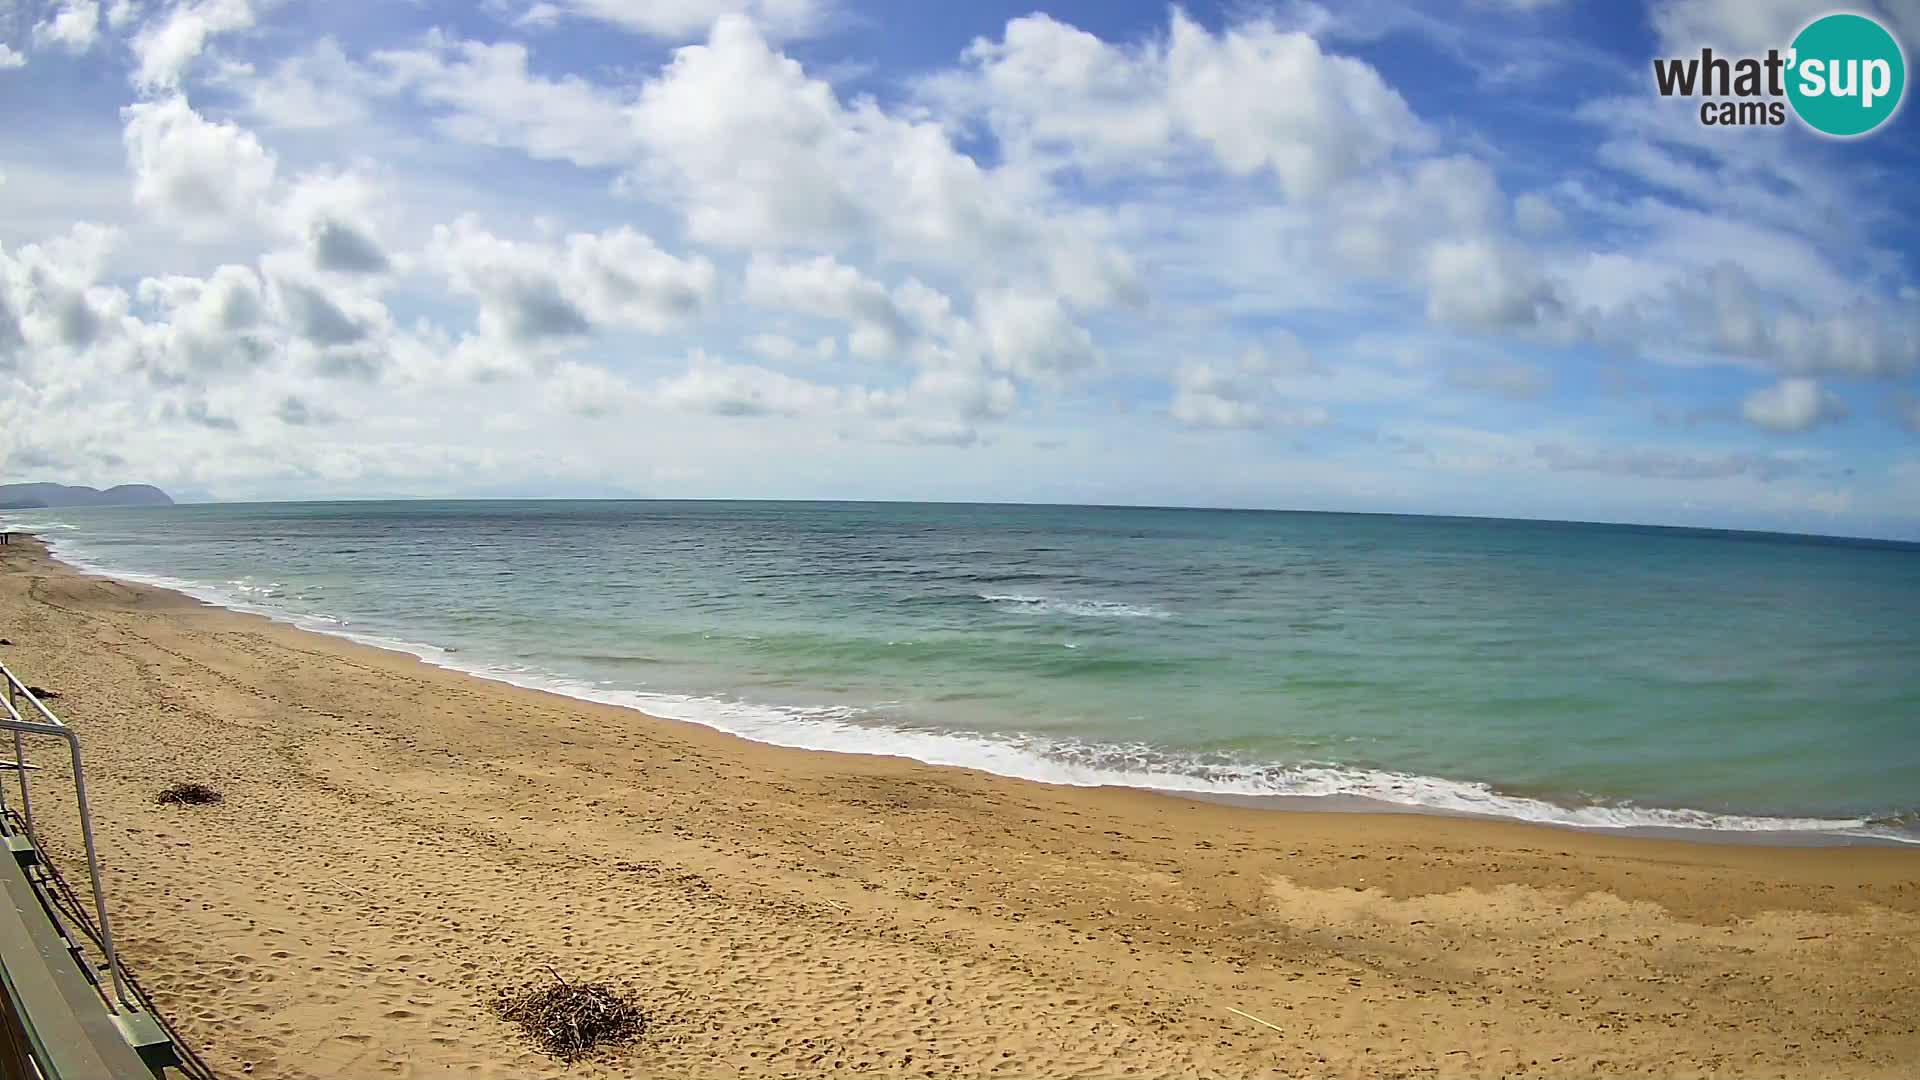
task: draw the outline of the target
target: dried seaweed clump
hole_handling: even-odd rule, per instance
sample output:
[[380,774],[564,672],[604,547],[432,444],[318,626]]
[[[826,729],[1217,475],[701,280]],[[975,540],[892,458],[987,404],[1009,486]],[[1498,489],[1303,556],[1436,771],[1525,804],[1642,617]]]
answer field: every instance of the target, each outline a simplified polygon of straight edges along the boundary
[[207,785],[195,782],[175,783],[163,791],[157,796],[157,802],[166,805],[208,805],[222,802],[224,797],[219,791]]
[[645,1033],[647,1018],[639,1006],[604,984],[592,983],[575,985],[564,982],[555,974],[556,983],[503,994],[493,1002],[494,1011],[502,1018],[519,1026],[541,1049],[564,1062],[572,1063],[593,1054],[599,1047],[629,1043]]

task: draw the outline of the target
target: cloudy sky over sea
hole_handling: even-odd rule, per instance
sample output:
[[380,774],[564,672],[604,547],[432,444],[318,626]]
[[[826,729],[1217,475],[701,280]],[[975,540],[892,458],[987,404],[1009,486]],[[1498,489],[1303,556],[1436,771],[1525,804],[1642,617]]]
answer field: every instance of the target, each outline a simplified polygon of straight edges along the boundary
[[[1042,2],[917,5],[829,0],[509,0],[344,4],[280,0],[0,2],[0,481],[149,482],[198,498],[512,495],[961,499],[1195,504],[1562,517],[1920,537],[1920,293],[1914,109],[1860,141],[1827,141],[1801,127],[1705,128],[1694,103],[1653,94],[1652,57],[1781,47],[1826,4],[1763,0],[1218,3]],[[1920,4],[1864,5],[1914,50]]]

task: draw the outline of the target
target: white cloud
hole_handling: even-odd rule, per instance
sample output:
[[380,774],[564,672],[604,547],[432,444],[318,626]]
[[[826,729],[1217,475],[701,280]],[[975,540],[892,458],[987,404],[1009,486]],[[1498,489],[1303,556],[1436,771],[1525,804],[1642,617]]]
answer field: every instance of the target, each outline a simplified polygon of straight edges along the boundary
[[595,418],[621,415],[644,400],[644,392],[625,379],[602,368],[571,361],[565,361],[558,364],[541,379],[540,392],[546,400],[571,416]]
[[1532,326],[1550,315],[1559,306],[1556,298],[1526,249],[1481,238],[1441,242],[1427,252],[1428,316],[1437,322],[1483,329]]
[[142,366],[161,382],[203,384],[208,380],[246,372],[268,361],[277,338],[268,322],[268,308],[264,284],[251,268],[224,264],[205,279],[180,276],[144,279],[138,288],[142,301],[157,308],[160,318],[147,327],[141,352]]
[[138,61],[133,77],[137,86],[150,91],[177,88],[186,72],[214,37],[251,28],[256,16],[251,0],[176,0],[165,16],[148,22],[135,34],[131,44]]
[[854,326],[849,348],[854,354],[874,358],[897,357],[906,345],[912,331],[884,285],[825,254],[806,261],[782,262],[756,255],[746,266],[745,290],[748,300],[767,307],[841,320]]
[[[1380,172],[1349,185],[1329,207],[1307,219],[1303,227],[1316,257],[1347,271],[1379,279],[1402,279],[1424,289],[1445,286],[1433,277],[1433,263],[1459,262],[1465,267],[1482,258],[1478,251],[1499,244],[1511,252],[1503,237],[1506,214],[1505,201],[1493,172],[1486,164],[1462,155],[1423,160],[1406,169]],[[1430,249],[1444,242],[1461,248],[1452,254],[1435,255]]]
[[192,109],[183,97],[175,96],[128,106],[121,112],[125,121],[124,139],[134,182],[134,202],[164,223],[189,232],[210,233],[232,229],[256,220],[275,179],[276,161],[253,134],[233,124],[211,122]]
[[[793,30],[751,3],[604,8],[650,41],[623,66],[581,66],[582,4],[491,3],[501,22],[423,36],[419,11],[368,24],[323,4],[246,35],[281,4],[97,0],[116,46],[86,62],[137,78],[118,144],[68,101],[39,135],[13,135],[0,244],[0,468],[76,478],[111,465],[222,493],[290,495],[569,492],[1292,501],[1365,508],[1616,513],[1667,521],[1687,499],[1753,514],[1873,514],[1879,489],[1837,487],[1860,442],[1891,434],[1920,354],[1898,207],[1788,140],[1718,140],[1644,102],[1580,114],[1590,137],[1535,149],[1477,109],[1523,106],[1390,85],[1336,34],[1304,35],[1295,4],[1264,17],[1175,15],[1146,38],[1106,42],[1045,16],[1013,20],[931,77],[892,67],[854,79],[839,38],[782,51]],[[1766,432],[1697,424],[1714,442],[1688,447],[1677,424],[1648,435],[1638,393],[1804,435],[1805,460],[1766,452]],[[1732,402],[1647,359],[1742,367],[1765,390]],[[1207,455],[1183,428],[1258,428]],[[1571,389],[1623,374],[1617,396],[1546,393],[1557,372]],[[1834,433],[1842,393],[1879,422]],[[518,45],[507,28],[520,14],[559,31]],[[1346,31],[1401,2],[1327,15]],[[1416,10],[1399,24],[1426,35],[1434,18]]]
[[0,250],[0,369],[31,372],[43,379],[67,378],[81,367],[75,360],[92,355],[115,338],[129,302],[125,292],[99,282],[121,237],[118,231],[82,222],[50,240],[24,246],[10,258]]
[[697,315],[714,295],[717,274],[712,263],[703,256],[680,258],[659,249],[650,238],[624,225],[598,234],[574,234],[568,238],[566,252],[566,281],[583,297],[588,311],[604,322],[660,333],[683,324]]
[[1300,377],[1316,377],[1320,373],[1313,359],[1291,334],[1270,335],[1267,346],[1251,346],[1232,362],[1195,359],[1184,360],[1174,371],[1169,412],[1175,419],[1192,428],[1317,427],[1331,422],[1331,414],[1322,405],[1282,399],[1281,392],[1288,388],[1300,389]]
[[717,271],[703,256],[681,259],[658,249],[649,238],[625,226],[598,233],[573,233],[562,246],[506,240],[487,232],[472,218],[462,218],[450,226],[436,227],[428,256],[456,289],[480,301],[479,327],[486,336],[520,345],[560,342],[589,335],[597,325],[621,326],[657,333],[681,326],[698,314],[714,293]]
[[1846,411],[1842,402],[1810,378],[1789,378],[1753,392],[1742,401],[1742,414],[1748,421],[1761,427],[1784,432],[1799,432],[1844,418]]
[[303,177],[291,187],[277,222],[305,244],[311,265],[317,270],[345,274],[380,274],[393,266],[373,219],[379,193],[373,183],[363,176],[348,173],[335,175],[315,174]]
[[1182,363],[1176,373],[1170,411],[1177,420],[1195,427],[1235,428],[1256,426],[1264,420],[1264,412],[1256,400],[1261,391],[1248,384],[1247,373],[1221,369],[1218,365],[1201,361]]
[[1834,10],[1834,5],[1824,0],[1655,0],[1649,13],[1663,55],[1683,55],[1709,46],[1724,54],[1746,55],[1763,53],[1770,48],[1785,49],[1799,29],[1815,17]]
[[694,240],[715,245],[750,249],[805,248],[837,254],[859,251],[883,261],[939,266],[969,275],[1041,283],[1093,306],[1121,299],[1137,290],[1129,259],[1110,242],[1102,214],[1087,207],[1056,214],[1046,185],[1019,170],[988,168],[956,149],[940,125],[886,111],[869,99],[843,105],[830,84],[808,75],[798,62],[772,49],[752,22],[724,16],[706,44],[680,48],[666,69],[642,88],[631,122],[646,152],[637,165],[634,188],[679,209]]
[[56,45],[71,53],[84,53],[90,50],[99,38],[100,10],[98,0],[59,0],[45,19],[34,27],[35,42],[43,46]]
[[1893,378],[1920,370],[1920,309],[1866,298],[1845,309],[1817,315],[1805,312],[1788,296],[1770,295],[1758,287],[1744,267],[1722,262],[1714,267],[1692,301],[1708,332],[1706,347],[1735,356],[1755,359],[1788,372],[1803,374],[1842,374],[1856,377]]
[[822,337],[809,346],[783,335],[763,332],[754,334],[747,339],[746,345],[749,350],[771,361],[788,362],[810,358],[821,360],[831,360],[838,354],[838,341],[832,337]]
[[1065,161],[1103,171],[1152,171],[1198,151],[1232,175],[1270,174],[1290,198],[1320,195],[1345,178],[1382,163],[1399,151],[1424,147],[1431,139],[1402,98],[1363,61],[1328,53],[1310,35],[1258,20],[1231,25],[1216,36],[1175,8],[1166,38],[1132,48],[1119,47],[1042,14],[1011,20],[1000,41],[976,41],[966,56],[976,67],[972,78],[946,76],[926,83],[926,96],[962,113],[983,115],[1004,144],[1023,154],[1062,154]]
[[745,16],[774,39],[789,39],[817,33],[830,24],[837,6],[829,0],[648,0],[644,3],[634,3],[629,0],[560,0],[556,3],[537,2],[520,21],[538,24],[550,22],[564,14],[596,20],[645,36],[673,41],[686,41],[703,35],[721,16]]
[[0,71],[24,67],[27,63],[27,56],[13,49],[6,43],[0,41]]
[[439,123],[453,138],[488,146],[514,148],[540,159],[565,161],[586,168],[632,163],[639,146],[628,107],[616,94],[574,75],[549,80],[529,72],[527,47],[515,42],[486,43],[453,39],[435,30],[419,49],[378,51],[373,58],[392,88],[411,90],[424,101],[447,110]]
[[366,96],[372,92],[371,78],[348,58],[333,38],[322,38],[307,50],[281,59],[266,75],[257,75],[250,64],[231,64],[216,72],[211,80],[242,95],[248,116],[271,129],[293,130],[350,129],[364,123],[371,115]]
[[982,371],[947,368],[924,370],[908,388],[908,397],[918,403],[968,422],[1000,419],[1012,414],[1017,404],[1019,391],[1011,380]]
[[692,368],[680,375],[664,381],[655,389],[659,400],[668,405],[730,416],[778,415],[794,416],[832,411],[847,405],[847,394],[840,388],[814,383],[759,366],[719,362],[697,354]]
[[1025,291],[995,290],[982,293],[977,302],[976,318],[997,368],[1027,379],[1053,380],[1081,372],[1097,365],[1101,357],[1090,333],[1076,322],[1064,304],[1057,298]]
[[300,274],[282,272],[271,277],[272,293],[293,335],[323,350],[338,347],[356,346],[369,340],[385,320],[385,308],[378,301],[356,297],[344,292],[334,292],[318,281]]
[[1565,226],[1565,216],[1552,200],[1542,193],[1529,192],[1516,197],[1513,208],[1516,224],[1522,232],[1535,235],[1550,235],[1558,232]]

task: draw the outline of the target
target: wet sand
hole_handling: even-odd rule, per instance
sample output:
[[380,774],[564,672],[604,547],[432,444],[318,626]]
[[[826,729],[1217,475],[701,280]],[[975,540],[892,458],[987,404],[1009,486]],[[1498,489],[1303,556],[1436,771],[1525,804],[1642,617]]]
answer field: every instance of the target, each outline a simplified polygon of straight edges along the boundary
[[[0,554],[0,654],[25,680],[60,692],[54,708],[83,735],[115,925],[128,962],[223,1077],[1193,1076],[1566,1076],[1913,1077],[1920,1061],[1920,850],[1694,844],[1436,816],[1278,812],[1115,789],[1059,788],[893,759],[775,749],[684,724],[442,671],[413,659],[210,607],[174,593],[76,574],[18,540]],[[485,1007],[494,990],[545,980],[548,965],[570,980],[602,979],[634,995],[658,1020],[646,1039],[616,1056],[567,1068],[535,1051]],[[68,873],[81,865],[70,819],[45,795],[35,806]],[[227,799],[211,808],[160,807],[154,794],[176,780],[212,783]],[[41,750],[35,790],[59,783],[58,755]]]

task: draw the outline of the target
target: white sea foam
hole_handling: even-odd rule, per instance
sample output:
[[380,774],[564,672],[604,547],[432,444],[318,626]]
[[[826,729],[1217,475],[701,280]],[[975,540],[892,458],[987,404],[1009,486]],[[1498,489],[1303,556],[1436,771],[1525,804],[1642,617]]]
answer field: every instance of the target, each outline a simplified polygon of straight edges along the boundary
[[1171,613],[1158,607],[1113,601],[1053,597],[1027,594],[975,594],[982,600],[1006,610],[1042,614],[1055,614],[1094,618],[1138,618],[1161,619],[1169,618]]
[[[1570,806],[1502,793],[1482,783],[1321,763],[1302,764],[1240,763],[1213,756],[1185,756],[1152,746],[1087,743],[1028,735],[926,730],[876,723],[863,711],[849,706],[783,706],[720,698],[631,690],[519,666],[471,662],[448,648],[349,629],[347,620],[319,612],[295,612],[249,602],[247,594],[166,576],[112,569],[94,562],[61,538],[43,537],[56,557],[84,572],[174,590],[210,603],[381,648],[407,653],[434,665],[499,682],[638,710],[654,716],[698,724],[772,746],[896,757],[1062,786],[1121,786],[1200,796],[1362,799],[1391,808],[1504,818],[1593,830],[1687,830],[1707,833],[1827,835],[1920,845],[1920,834],[1875,825],[1867,819],[1745,816],[1690,809],[1592,805]],[[981,597],[1025,604],[1051,602],[1047,598]]]

